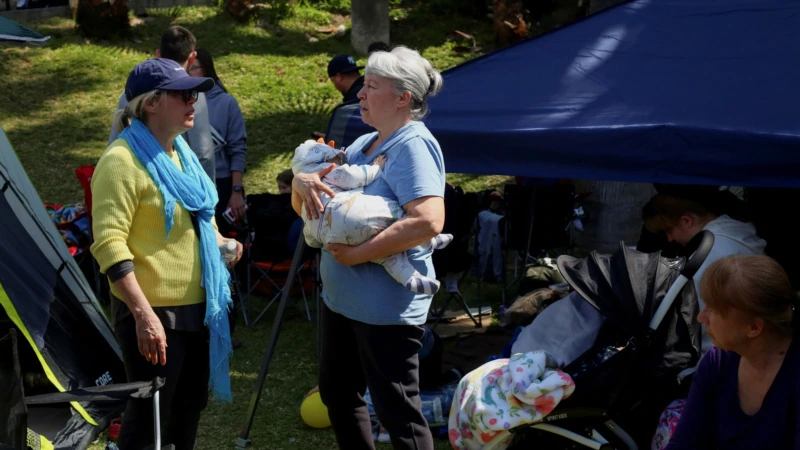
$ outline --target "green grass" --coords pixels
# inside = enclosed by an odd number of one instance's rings
[[[245,183],[250,193],[276,192],[275,176],[288,166],[294,148],[314,130],[325,131],[330,111],[342,99],[326,78],[326,62],[337,53],[350,52],[349,37],[338,38],[315,33],[317,28],[342,23],[350,27],[348,17],[300,5],[294,17],[281,22],[282,32],[269,27],[234,23],[226,14],[208,6],[149,11],[151,18],[135,26],[133,39],[107,42],[90,42],[75,34],[73,21],[59,18],[26,24],[53,38],[43,48],[0,48],[0,121],[43,201],[66,204],[80,201],[83,195],[72,171],[79,166],[95,163],[105,148],[112,116],[129,70],[144,59],[153,56],[161,31],[172,22],[186,26],[198,37],[198,45],[210,50],[223,83],[241,104],[248,131],[248,150]],[[295,309],[290,309],[281,329],[281,336],[266,380],[250,437],[253,449],[335,449],[332,430],[313,430],[302,423],[298,408],[305,392],[316,384],[317,369],[316,326],[304,320]],[[275,307],[254,327],[239,326],[235,336],[245,342],[245,347],[236,351],[231,361],[233,405],[211,404],[202,417],[197,449],[233,448],[238,431],[242,428],[272,323]],[[478,55],[458,50],[464,43],[453,31],[457,29],[475,35],[478,45],[485,51],[492,48],[492,35],[489,20],[478,21],[453,15],[432,17],[415,8],[395,8],[392,12],[392,42],[416,48],[442,71]],[[448,173],[448,182],[472,191],[501,186],[508,177],[482,177]],[[495,287],[488,287],[487,298],[500,299]],[[447,440],[437,442],[437,448],[447,449]],[[256,299],[252,312],[265,300]],[[311,44],[307,35],[320,39]],[[105,448],[100,442],[93,449]]]
[[[207,48],[214,57],[220,78],[240,103],[246,122],[248,137],[247,171],[244,180],[249,193],[277,192],[275,176],[288,166],[294,148],[314,131],[324,131],[331,111],[342,98],[326,77],[326,64],[334,54],[351,51],[348,37],[334,37],[315,32],[321,27],[342,23],[349,27],[349,18],[300,5],[295,16],[280,23],[282,31],[266,25],[238,24],[217,8],[189,7],[150,11],[151,17],[133,28],[133,39],[90,43],[76,34],[71,19],[56,18],[28,25],[53,38],[42,48],[0,48],[0,122],[43,200],[62,204],[80,201],[81,193],[72,171],[81,165],[94,163],[105,148],[113,112],[129,71],[139,62],[154,55],[161,31],[171,23],[184,25],[196,35],[200,47]],[[406,44],[417,49],[443,71],[477,55],[455,49],[464,42],[454,33],[456,29],[473,33],[483,51],[491,48],[491,26],[489,22],[453,16],[436,18],[435,22],[415,9],[394,9],[392,25],[392,44]],[[448,174],[448,181],[469,190],[479,190],[501,185],[507,178]],[[311,43],[307,36],[317,37],[320,41]]]

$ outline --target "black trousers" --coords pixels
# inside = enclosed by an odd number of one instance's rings
[[[379,420],[389,433],[394,449],[433,450],[433,440],[430,430],[421,410],[421,400],[419,394],[418,356],[424,331],[421,327],[408,325],[386,326],[371,325],[349,319],[330,310],[327,306],[323,305],[321,313],[322,327],[322,348],[319,387],[322,400],[327,407],[339,447],[344,450],[374,449],[369,412],[363,396],[368,388]]]
[[[135,321],[131,315],[117,324],[115,329],[121,348],[128,381],[150,381],[157,376],[166,378],[165,384],[160,391],[161,445],[175,444],[175,450],[190,450],[194,449],[201,411],[205,409],[208,399],[209,357],[208,331],[188,332],[165,329],[167,340],[167,364],[163,366],[159,364],[154,365],[148,361],[139,353],[135,328]],[[120,450],[139,450],[154,445],[154,419],[152,398],[146,399],[131,399],[127,403],[117,444]]]

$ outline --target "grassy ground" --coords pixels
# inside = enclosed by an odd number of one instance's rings
[[[73,172],[78,166],[95,163],[105,147],[113,111],[129,70],[143,59],[153,56],[161,31],[172,22],[189,27],[197,37],[199,46],[207,48],[215,58],[218,72],[229,91],[239,100],[246,120],[248,136],[248,156],[245,183],[250,193],[276,192],[274,176],[287,167],[294,148],[314,130],[324,131],[331,111],[341,98],[328,81],[324,69],[334,53],[350,52],[349,37],[339,38],[316,33],[317,28],[344,23],[349,26],[349,18],[304,7],[298,8],[296,16],[281,23],[282,32],[267,26],[239,25],[213,7],[152,10],[149,18],[135,26],[133,39],[111,42],[89,42],[75,34],[72,20],[54,19],[29,25],[52,38],[44,48],[0,48],[0,122],[44,202],[71,203],[83,199]],[[304,320],[297,310],[290,310],[284,324],[250,435],[254,449],[326,449],[335,447],[332,430],[313,430],[302,423],[298,409],[304,393],[317,383],[315,325]],[[211,405],[203,416],[197,449],[233,448],[238,431],[242,428],[272,323],[275,306],[255,327],[239,327],[236,334],[246,345],[235,353],[231,362],[233,405]],[[490,23],[453,15],[431,15],[424,10],[393,8],[392,43],[408,45],[421,51],[442,71],[477,55],[456,48],[464,43],[453,30],[471,33],[484,51],[492,48]],[[448,181],[471,191],[502,185],[507,178],[448,174]],[[256,299],[252,311],[263,305],[263,299]],[[450,448],[446,441],[439,441],[437,448]],[[105,448],[100,442],[93,449]],[[308,36],[320,39],[311,43]]]
[[[326,63],[336,53],[351,52],[349,37],[335,37],[315,32],[318,28],[340,23],[349,24],[349,18],[299,6],[295,17],[281,22],[281,32],[270,26],[238,25],[219,9],[190,7],[151,11],[151,17],[133,27],[133,39],[113,42],[88,42],[75,34],[71,19],[51,19],[31,26],[52,38],[44,48],[0,48],[0,77],[4,87],[0,92],[0,122],[43,199],[52,202],[66,203],[81,200],[81,194],[72,172],[78,166],[95,163],[106,146],[112,115],[130,69],[144,59],[153,56],[162,30],[171,23],[185,25],[196,35],[199,47],[207,48],[214,57],[220,78],[240,103],[246,122],[248,137],[247,173],[244,180],[249,193],[278,192],[274,177],[288,166],[294,148],[314,131],[325,131],[330,113],[342,98],[326,77]],[[453,33],[456,29],[474,34],[480,47],[491,48],[490,23],[456,16],[439,17],[430,22],[423,13],[413,9],[394,9],[392,25],[392,43],[408,45],[419,50],[442,71],[478,54],[453,50],[464,40]],[[448,181],[474,191],[501,184],[506,178],[449,174]],[[318,42],[310,42],[308,37],[317,37]]]

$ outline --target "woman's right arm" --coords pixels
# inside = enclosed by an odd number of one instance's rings
[[[133,256],[127,243],[135,212],[138,206],[141,186],[140,172],[135,169],[132,154],[122,146],[108,150],[98,162],[91,181],[92,199],[92,229],[94,241],[91,247],[91,252],[100,267],[100,272],[105,274],[114,266],[125,261],[133,261]],[[166,363],[166,340],[163,327],[143,293],[132,271],[113,282],[131,311],[136,322],[137,338],[140,352],[154,364],[160,361],[162,365]]]
[[[134,272],[130,272],[121,278],[113,282],[115,287],[121,292],[123,299],[130,310],[135,320],[138,345],[140,353],[149,361],[155,365],[160,362],[162,366],[166,364],[166,350],[167,346],[165,333],[162,323],[153,310],[136,279]]]
[[[716,427],[718,396],[716,390],[718,376],[720,372],[720,359],[721,355],[718,349],[712,348],[701,360],[693,376],[690,392],[674,433],[671,437],[665,450],[697,450],[715,448],[714,439],[714,431]]]

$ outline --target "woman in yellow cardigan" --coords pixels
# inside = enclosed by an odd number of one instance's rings
[[[194,125],[194,105],[198,93],[211,89],[215,83],[211,79],[190,77],[182,66],[172,60],[156,58],[138,64],[129,75],[126,85],[127,107],[116,114],[115,125],[121,133],[99,159],[92,181],[94,242],[91,249],[102,270],[111,280],[112,320],[122,350],[128,381],[146,381],[158,376],[167,378],[161,393],[161,415],[165,433],[164,444],[173,444],[178,449],[193,449],[200,415],[207,403],[209,386],[216,397],[231,400],[227,358],[231,351],[227,314],[231,303],[228,274],[220,249],[228,243],[217,231],[213,214],[217,199],[216,189],[180,134]],[[148,400],[130,400],[127,405],[118,442],[120,450],[137,450],[152,444],[154,439],[152,407]],[[236,242],[236,253],[229,265],[235,264],[241,256],[241,245]]]

